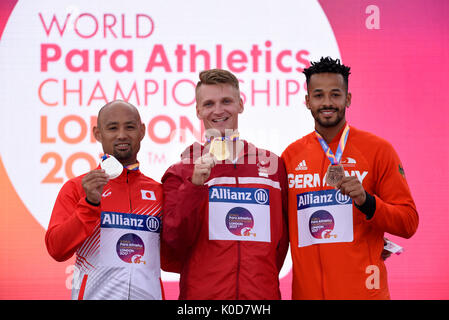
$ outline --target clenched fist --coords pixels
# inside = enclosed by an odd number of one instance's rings
[[[204,182],[209,178],[211,171],[212,167],[216,166],[215,165],[215,161],[213,156],[209,154],[206,154],[196,160],[194,164],[194,168],[192,176],[192,183],[196,185],[204,185]]]
[[[348,176],[344,178],[343,178],[341,182],[336,186],[337,190],[338,188],[342,194],[347,195],[352,198],[352,199],[358,206],[362,206],[365,203],[366,199],[366,194],[364,189],[357,177],[353,176]]]

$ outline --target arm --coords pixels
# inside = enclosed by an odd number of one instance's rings
[[[373,194],[368,193],[357,178],[353,176],[344,178],[341,183],[337,186],[343,194],[347,194],[353,199],[355,207],[365,214],[368,221],[373,224],[382,231],[405,238],[410,238],[416,231],[418,224],[418,216],[414,202],[405,178],[399,158],[391,145],[387,143],[378,150],[376,158],[374,160],[373,173],[375,180],[375,189]]]
[[[279,271],[280,271],[283,265],[288,249],[289,244],[288,223],[288,188],[286,171],[285,167],[284,162],[281,158],[279,158],[278,174],[281,188],[282,206],[282,233],[280,241],[277,250],[278,254],[277,255],[277,263]]]
[[[391,234],[406,238],[410,238],[415,233],[418,226],[419,219],[415,204],[403,172],[402,165],[398,156],[392,146],[388,145],[389,146],[384,148],[377,161],[377,168],[375,168],[377,179],[376,189],[374,193],[375,203],[376,208],[373,217],[370,221],[382,230]]]
[[[190,248],[194,243],[198,235],[201,225],[202,211],[207,203],[208,193],[208,189],[207,185],[202,185],[198,186],[193,184],[189,175],[187,178],[181,174],[183,165],[175,165],[168,169],[162,178],[164,196],[163,213],[162,234],[161,232],[162,243],[170,249],[180,260],[184,260]]]
[[[45,242],[49,253],[56,261],[64,261],[70,258],[87,237],[93,233],[95,226],[100,222],[100,207],[90,204],[86,201],[85,196],[80,194],[74,181],[68,181],[61,189],[56,200],[51,217],[48,229],[45,236]]]

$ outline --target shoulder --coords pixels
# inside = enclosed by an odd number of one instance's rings
[[[83,177],[88,173],[81,175],[68,180],[64,183],[59,192],[58,195],[57,199],[60,201],[65,201],[69,199],[73,199],[70,201],[78,201],[84,195],[84,191],[82,187],[82,181]]]
[[[383,172],[386,170],[399,168],[399,170],[402,170],[402,165],[398,154],[391,143],[385,139],[367,131],[359,130],[352,127],[353,135],[352,140],[349,142],[365,159],[368,164],[369,162],[375,171]]]
[[[256,147],[253,143],[246,142],[247,154],[246,153],[248,163],[250,164],[252,163],[257,165],[257,167],[268,167],[275,166],[277,169],[279,165],[284,166],[284,162],[282,158],[274,152],[267,149]]]
[[[142,200],[155,200],[161,202],[163,198],[163,191],[162,184],[159,182],[147,176],[141,172],[139,170],[139,173],[138,182],[136,186],[137,190],[140,190],[137,192],[140,192],[142,196]]]
[[[177,162],[168,167],[161,179],[162,184],[170,177],[176,176],[181,178],[186,177],[190,175],[193,168],[194,159],[200,157],[202,153],[203,147],[200,143],[194,143],[186,148],[181,154],[181,159]]]
[[[71,189],[78,188],[82,188],[82,179],[88,174],[86,173],[79,176],[72,178],[65,182],[62,188],[65,189]]]
[[[394,149],[391,143],[385,139],[370,132],[362,130],[356,128],[351,126],[350,137],[359,148],[365,148],[373,150],[394,150]],[[351,136],[352,133],[352,138]]]
[[[269,156],[277,159],[281,157],[274,152],[267,149],[256,147],[253,143],[247,142],[245,141],[246,146],[248,155],[256,154],[257,155]]]
[[[146,175],[139,171],[139,179],[146,184],[153,185],[155,188],[161,186],[161,183]]]
[[[281,156],[284,160],[284,161],[289,158],[291,157],[289,156],[296,154],[301,151],[307,148],[314,140],[313,140],[315,136],[313,131],[310,133],[295,141],[289,144],[283,152]]]
[[[252,166],[257,168],[258,177],[264,177],[269,178],[276,181],[282,181],[285,177],[285,165],[283,159],[274,152],[267,149],[257,147],[251,143],[247,143],[247,160],[248,168]]]

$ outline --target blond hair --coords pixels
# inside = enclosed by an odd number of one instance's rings
[[[220,69],[211,69],[200,72],[199,76],[200,80],[196,86],[196,98],[198,98],[199,89],[201,85],[212,85],[229,84],[237,90],[239,97],[240,95],[239,82],[235,75],[230,72],[226,70]]]

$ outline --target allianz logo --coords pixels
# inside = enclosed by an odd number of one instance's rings
[[[341,190],[337,190],[335,194],[335,200],[340,204],[345,204],[349,202],[351,198],[350,197],[350,196],[342,194],[340,191]]]
[[[212,187],[210,194],[210,200],[226,200],[251,202],[255,202],[261,204],[265,204],[268,202],[269,198],[268,192],[264,189],[257,189],[255,190],[234,188],[238,190],[232,190],[231,188],[219,187]]]
[[[127,228],[141,230],[148,230],[154,232],[158,232],[160,227],[160,221],[157,217],[151,216],[140,216],[133,214],[129,214],[109,212],[103,212],[102,215],[101,227],[109,227]]]
[[[303,206],[319,204],[335,204],[336,201],[339,204],[345,204],[350,202],[351,198],[347,195],[342,194],[339,189],[335,193],[331,190],[326,190],[324,191],[312,192],[298,195],[298,206]]]
[[[124,214],[116,213],[103,213],[102,225],[112,225],[127,226],[131,227],[144,228],[144,222],[145,218],[144,216],[140,217],[136,216],[137,217],[127,217],[122,215]]]

